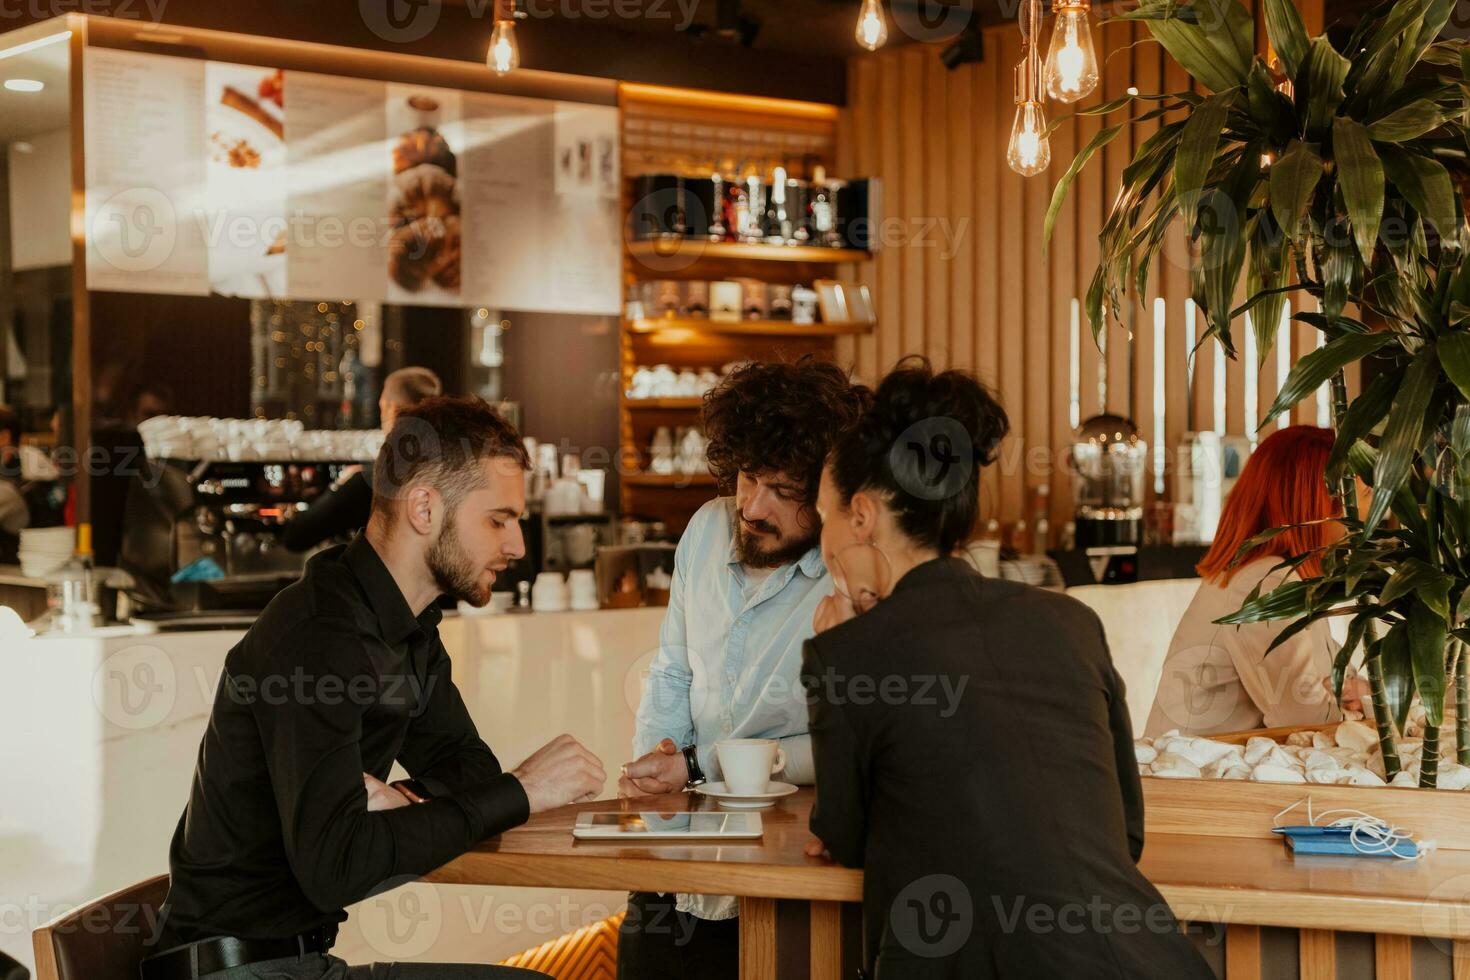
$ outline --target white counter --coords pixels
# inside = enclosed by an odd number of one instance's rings
[[[30,930],[78,903],[166,870],[168,844],[185,803],[200,743],[225,655],[242,634],[239,630],[143,635],[122,628],[75,637],[42,637],[6,644],[0,655],[0,950],[31,964]],[[663,610],[633,610],[445,619],[440,631],[454,664],[454,676],[480,732],[508,768],[561,731],[571,732],[604,759],[609,771],[608,796],[614,793],[617,767],[628,758],[642,667],[651,659]],[[353,962],[386,959],[494,961],[619,910],[624,896],[614,893],[565,893],[520,889],[469,889],[414,884],[360,904],[339,939],[338,953]]]

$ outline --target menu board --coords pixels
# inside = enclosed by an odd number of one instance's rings
[[[92,289],[307,300],[342,299],[434,306],[481,306],[507,310],[615,315],[621,306],[616,110],[612,108],[364,80],[96,48],[86,58],[85,116],[88,285]]]

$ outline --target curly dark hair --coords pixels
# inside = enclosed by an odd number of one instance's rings
[[[794,362],[751,362],[741,365],[706,395],[700,418],[708,444],[708,464],[723,493],[731,493],[738,474],[781,473],[802,483],[804,504],[815,500],[823,465],[836,436],[859,420],[871,397],[867,387],[854,383],[838,365],[806,355]]]
[[[926,358],[912,357],[902,361],[878,385],[872,404],[858,423],[841,434],[831,454],[832,480],[844,504],[859,490],[874,490],[886,500],[904,534],[921,544],[935,548],[943,555],[951,554],[972,532],[979,515],[979,468],[994,462],[999,445],[1009,430],[1008,416],[992,392],[971,374],[956,369],[935,373]]]

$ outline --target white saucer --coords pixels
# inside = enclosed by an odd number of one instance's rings
[[[711,782],[695,787],[695,791],[716,800],[723,807],[735,809],[761,809],[771,807],[779,799],[797,793],[798,786],[783,782],[772,781],[767,784],[765,792],[753,794],[738,794],[728,789],[723,782]]]

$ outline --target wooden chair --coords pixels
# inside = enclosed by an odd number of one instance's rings
[[[168,875],[161,875],[123,889],[72,911],[35,930],[33,934],[37,980],[138,980],[140,960],[151,952],[144,944],[153,937],[159,922],[159,910],[167,893]]]

